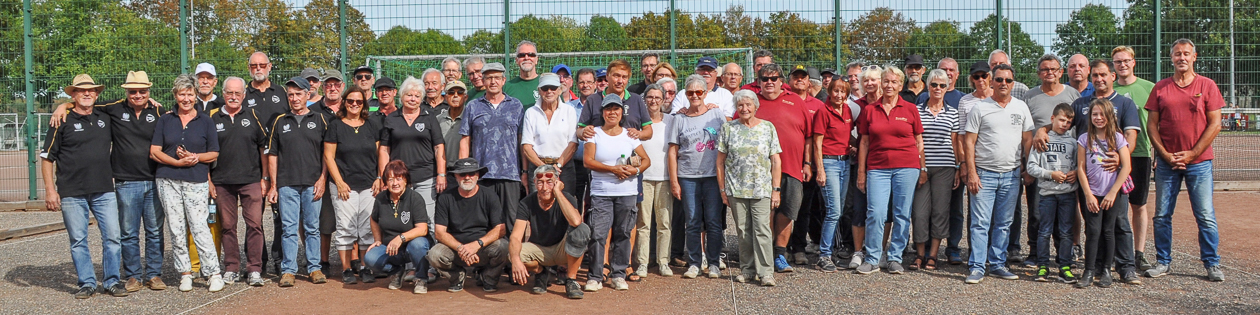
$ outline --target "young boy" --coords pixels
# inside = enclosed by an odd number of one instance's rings
[[[1041,282],[1048,282],[1051,233],[1054,234],[1057,252],[1056,262],[1058,266],[1060,279],[1069,284],[1077,281],[1071,270],[1072,256],[1072,244],[1069,233],[1077,206],[1076,191],[1078,187],[1075,173],[1077,148],[1075,134],[1072,129],[1074,110],[1069,104],[1063,103],[1055,107],[1052,114],[1052,126],[1046,151],[1034,151],[1028,158],[1027,173],[1039,180],[1040,196],[1039,209],[1041,217],[1038,233],[1036,261],[1039,267],[1035,280]]]

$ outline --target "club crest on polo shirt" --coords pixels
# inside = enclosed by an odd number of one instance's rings
[[[287,133],[291,131],[290,125],[286,123],[286,124],[282,126],[282,133]]]
[[[424,123],[416,123],[414,126],[415,129],[419,132],[424,132],[426,127]]]
[[[130,122],[130,114],[128,113],[123,113],[121,119],[119,120],[126,122]]]
[[[410,223],[410,211],[402,211],[400,214],[399,218],[401,222],[405,225]]]
[[[272,102],[277,104],[280,103],[280,100],[278,96],[277,95],[273,95],[272,98]]]
[[[73,126],[76,132],[83,131],[83,129],[81,123],[74,123]]]
[[[256,100],[254,99],[248,99],[247,102],[249,107],[254,107],[256,104]]]
[[[306,126],[309,128],[307,129],[312,129],[312,130],[316,128],[316,123],[312,121],[313,122],[308,122]]]
[[[225,131],[225,128],[223,123],[216,123],[216,126],[217,132],[221,132]]]
[[[242,119],[242,121],[241,123],[243,127],[249,127],[251,124],[250,120],[246,119]]]
[[[154,122],[156,118],[151,114],[147,114],[145,118],[146,122]]]
[[[898,121],[904,122],[908,122],[908,119],[905,117],[895,117],[894,119]]]

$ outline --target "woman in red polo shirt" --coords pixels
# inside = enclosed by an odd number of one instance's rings
[[[823,189],[825,197],[826,211],[822,225],[819,260],[816,266],[824,272],[833,272],[837,269],[832,259],[832,249],[837,226],[845,200],[849,181],[850,137],[853,126],[853,115],[847,103],[849,87],[848,82],[841,80],[832,80],[827,90],[829,94],[827,106],[815,115],[813,123],[814,159],[817,163],[816,180]]]
[[[901,264],[903,251],[908,243],[911,209],[915,187],[922,172],[926,170],[923,155],[922,123],[916,106],[901,99],[898,94],[903,87],[904,73],[896,67],[888,66],[881,74],[882,97],[879,103],[870,104],[863,108],[857,123],[860,140],[858,156],[858,189],[867,192],[867,232],[864,241],[864,251],[868,253],[856,271],[860,274],[869,274],[874,272],[884,250],[882,240],[884,225],[891,203],[893,222],[887,253],[887,272],[900,275],[904,270]]]

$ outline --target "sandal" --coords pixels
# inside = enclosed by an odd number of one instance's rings
[[[912,271],[914,270],[918,270],[919,268],[923,263],[923,258],[921,257],[917,257],[912,263],[908,265],[908,269]]]
[[[627,275],[626,280],[630,282],[638,282],[642,281],[642,278],[635,274],[631,273]]]
[[[926,270],[937,270],[936,263],[937,263],[937,259],[933,257],[934,258],[928,258],[924,263],[923,269]]]

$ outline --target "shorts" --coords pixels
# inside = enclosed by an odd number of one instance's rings
[[[568,257],[564,250],[564,246],[567,240],[566,236],[566,240],[562,240],[558,243],[548,246],[540,246],[536,244],[528,242],[523,242],[520,252],[520,258],[522,262],[535,261],[541,266],[545,267],[554,266],[561,266],[566,264]]]
[[[778,208],[774,211],[783,215],[792,221],[796,220],[800,211],[802,200],[803,202],[803,185],[801,181],[782,173],[781,186],[781,202]]]
[[[1151,185],[1152,165],[1152,158],[1148,157],[1132,157],[1131,160],[1132,165],[1131,176],[1134,184],[1134,188],[1129,194],[1128,198],[1131,205],[1139,206],[1146,205]]]

